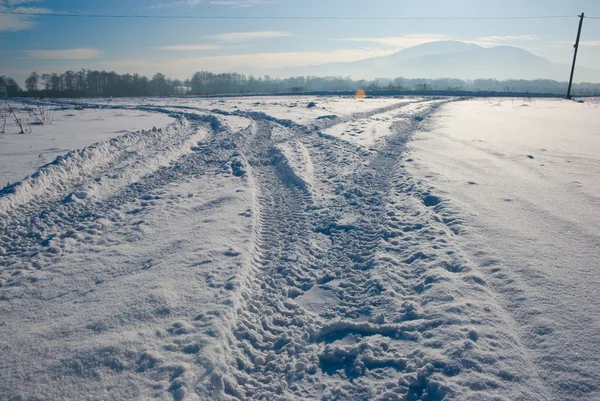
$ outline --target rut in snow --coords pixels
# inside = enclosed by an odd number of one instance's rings
[[[24,278],[32,271],[47,269],[60,257],[76,249],[78,243],[95,244],[108,229],[134,230],[138,220],[126,217],[143,213],[172,184],[185,183],[204,175],[219,174],[246,182],[253,190],[252,207],[245,215],[253,218],[253,232],[247,258],[235,275],[222,285],[226,300],[211,317],[210,338],[203,337],[202,317],[196,314],[181,318],[164,331],[182,340],[181,349],[166,343],[146,351],[90,351],[94,363],[133,376],[133,383],[153,383],[154,395],[179,400],[188,397],[251,400],[302,399],[343,400],[427,400],[500,398],[536,400],[546,398],[512,322],[499,307],[487,283],[453,240],[461,224],[444,205],[442,197],[425,191],[404,170],[403,151],[406,140],[437,103],[430,102],[416,115],[403,103],[339,119],[327,119],[306,127],[260,113],[192,111],[178,113],[190,122],[168,132],[134,136],[134,145],[113,149],[104,145],[69,156],[65,162],[53,165],[0,199],[9,215],[0,215],[0,254],[5,262],[0,279],[9,287],[16,276]],[[370,147],[356,145],[325,134],[320,130],[397,110],[391,136]],[[252,126],[237,133],[228,128],[218,117],[230,114],[252,119]],[[155,352],[167,348],[171,359],[181,359],[180,365],[160,364]],[[196,145],[199,128],[211,133],[209,138]],[[60,182],[58,190],[48,196],[48,182]],[[79,361],[66,365],[91,364],[87,353]],[[227,250],[226,257],[242,258],[241,252]],[[156,319],[168,319],[168,310],[160,309]],[[192,265],[201,273],[206,261],[201,260]],[[203,219],[201,204],[192,219]],[[154,111],[173,113],[173,107]]]
[[[439,202],[430,202],[434,195],[420,194],[402,168],[402,147],[418,122],[409,115],[393,127],[395,133],[380,147],[368,149],[320,134],[318,129],[281,125],[275,120],[262,118],[255,121],[254,134],[245,151],[257,195],[255,213],[258,217],[252,261],[238,283],[240,298],[227,343],[219,352],[222,363],[213,365],[201,386],[216,397],[239,399],[308,399],[341,400],[383,399],[428,400],[461,399],[483,390],[490,394],[541,399],[535,372],[486,283],[451,240],[455,230]],[[299,142],[302,146],[284,154],[280,151],[283,144]],[[515,382],[528,383],[527,390],[514,386]],[[491,356],[502,348],[501,359]]]

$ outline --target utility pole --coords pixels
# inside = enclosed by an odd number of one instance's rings
[[[583,22],[584,18],[584,14],[583,11],[579,17],[581,17],[580,18],[577,36],[575,45],[574,46],[574,53],[572,67],[568,87],[566,99],[571,99],[571,91],[576,61],[579,45],[582,27]]]

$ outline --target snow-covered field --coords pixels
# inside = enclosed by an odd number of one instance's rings
[[[600,400],[600,107],[594,101],[584,104],[563,100],[536,100],[532,102],[508,99],[458,102],[450,104],[434,117],[431,131],[417,133],[410,144],[408,155],[414,158],[414,175],[424,180],[426,186],[432,186],[443,201],[439,208],[460,211],[458,241],[479,268],[503,309],[510,315],[513,333],[522,341],[525,356],[535,364],[531,372],[544,387],[540,399],[573,400]]]
[[[32,120],[25,110],[31,104],[11,102],[17,116],[22,122],[27,135],[11,135],[20,132],[12,115],[7,115],[7,125],[2,134],[3,119],[0,117],[0,187],[21,180],[26,175],[34,173],[42,166],[52,161],[58,156],[74,150],[130,132],[144,129],[161,128],[165,127],[174,120],[165,114],[151,113],[139,110],[125,110],[89,109],[77,110],[70,105],[66,107],[52,107],[48,110],[51,123],[43,125],[29,124]]]
[[[11,119],[0,139],[0,185],[17,182],[0,191],[0,399],[336,400],[600,400],[600,311],[598,264],[600,257],[600,135],[600,109],[591,103],[551,100],[473,100],[418,98],[299,97],[88,99],[75,111],[67,101],[47,102],[57,111],[54,122],[21,135]]]

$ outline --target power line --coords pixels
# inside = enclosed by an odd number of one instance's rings
[[[543,19],[577,18],[577,15],[547,16],[530,16],[480,17],[388,17],[378,16],[374,17],[360,16],[351,16],[347,17],[339,16],[194,16],[174,15],[170,16],[160,15],[127,15],[105,14],[83,14],[61,13],[34,13],[14,11],[0,11],[0,14],[9,15],[35,16],[44,17],[66,17],[89,18],[110,18],[133,19],[202,19],[206,20],[213,19],[223,20],[224,19],[247,20],[490,20]],[[599,17],[586,17],[597,19]]]

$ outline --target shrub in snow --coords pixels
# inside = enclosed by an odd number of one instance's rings
[[[5,105],[7,114],[12,114],[13,117],[16,125],[18,126],[20,130],[19,134],[23,134],[26,132],[23,128],[23,124],[21,119],[17,117],[16,113],[10,104],[6,103]]]
[[[32,120],[32,124],[37,125],[51,124],[54,118],[56,111],[51,109],[50,105],[42,104],[38,104],[31,107],[24,104],[24,108],[27,112]]]

